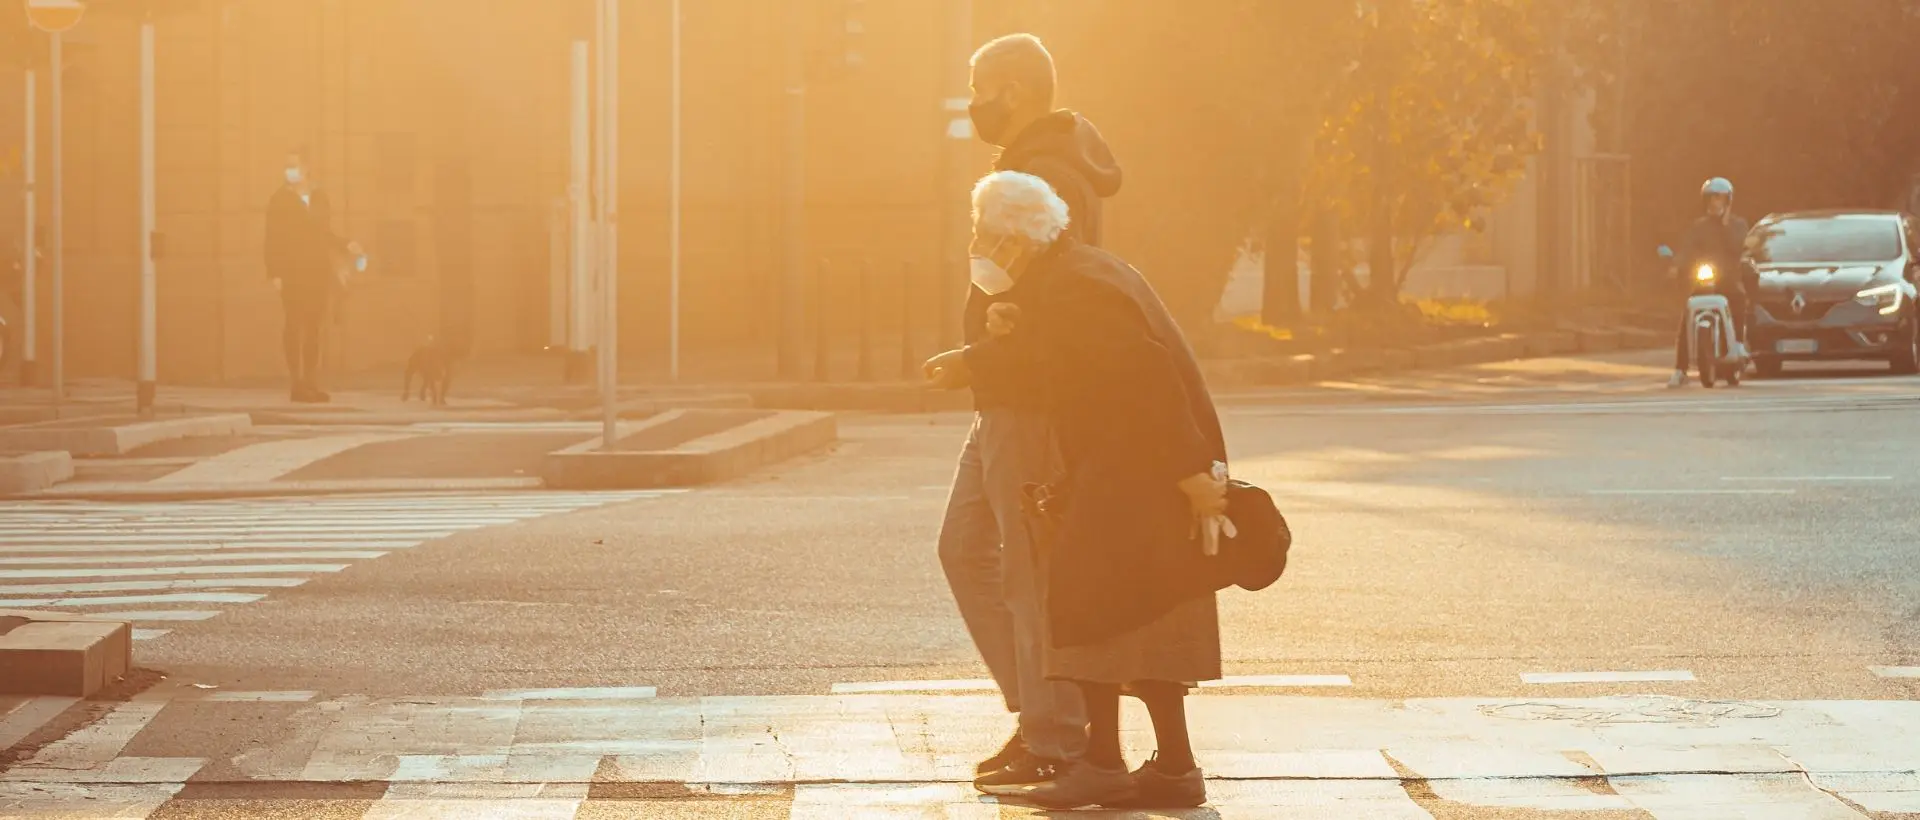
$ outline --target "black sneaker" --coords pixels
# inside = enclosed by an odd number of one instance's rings
[[[1024,753],[1018,760],[996,771],[980,775],[974,782],[976,789],[986,794],[1002,796],[1018,795],[1055,781],[1067,764],[1063,761],[1049,759]]]
[[[1158,758],[1156,754],[1131,774],[1136,792],[1133,800],[1123,806],[1103,804],[1111,808],[1165,809],[1195,808],[1204,805],[1207,800],[1204,773],[1196,766],[1183,773],[1170,771]]]
[[[1069,764],[1054,780],[1018,794],[1020,799],[1047,809],[1063,811],[1098,806],[1132,805],[1138,796],[1133,777],[1125,768],[1106,769],[1083,760]]]
[[[996,772],[1003,769],[1029,754],[1027,748],[1017,729],[1014,734],[1001,749],[998,753],[976,765],[976,775],[984,775]]]

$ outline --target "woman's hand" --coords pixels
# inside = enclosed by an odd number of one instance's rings
[[[1020,316],[1020,309],[1018,305],[1006,302],[999,302],[988,307],[986,322],[986,328],[989,334],[996,337],[1006,336],[1012,333]]]
[[[1189,501],[1190,507],[1196,520],[1205,520],[1213,516],[1224,515],[1227,509],[1226,489],[1227,482],[1209,473],[1198,473],[1180,481],[1178,485]]]

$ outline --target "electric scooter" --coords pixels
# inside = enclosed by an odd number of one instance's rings
[[[1692,292],[1687,304],[1689,356],[1704,388],[1713,388],[1722,377],[1729,386],[1738,386],[1750,359],[1746,347],[1737,340],[1730,302],[1724,295],[1714,292],[1720,274],[1711,263],[1701,262],[1691,273],[1689,280]],[[1663,259],[1673,260],[1672,250],[1664,245],[1658,250]]]

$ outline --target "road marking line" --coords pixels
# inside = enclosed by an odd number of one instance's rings
[[[104,565],[115,564],[236,561],[242,560],[312,559],[362,560],[383,557],[388,553],[381,551],[340,551],[334,550],[312,551],[290,551],[281,553],[245,552],[228,553],[155,555],[52,556],[0,558],[0,566],[62,565],[67,566],[78,564]]]
[[[0,607],[18,608],[116,606],[163,603],[251,603],[265,598],[264,594],[215,592],[211,593],[174,593],[147,595],[62,598],[0,599]]]
[[[201,621],[210,619],[219,615],[221,611],[209,610],[148,610],[144,611],[125,611],[97,613],[95,617],[129,621]]]
[[[21,594],[43,593],[56,594],[160,590],[246,588],[292,588],[304,584],[308,578],[244,578],[231,578],[55,584],[0,585],[0,593]]]
[[[1756,476],[1738,476],[1722,477],[1721,480],[1727,482],[1866,482],[1889,481],[1893,480],[1893,476],[1837,476],[1794,476],[1778,477]]]
[[[156,639],[168,634],[173,630],[167,629],[136,629],[131,630],[131,638],[135,641],[144,641]]]
[[[113,535],[94,533],[49,533],[37,531],[25,531],[14,534],[0,532],[0,541],[16,538],[34,539],[33,543],[50,545],[87,544],[103,547],[125,544],[200,543],[214,542],[233,543],[236,538],[271,536],[282,540],[297,539],[315,546],[329,546],[323,542],[364,540],[368,527],[330,531],[309,531],[259,528],[255,530],[226,530],[154,532],[139,534]],[[380,527],[382,534],[402,535],[424,539],[435,539],[449,536],[464,530],[439,527],[432,529],[416,529],[405,527]]]
[[[657,690],[651,686],[634,686],[630,687],[588,687],[500,690],[488,691],[481,697],[486,700],[551,700],[640,699],[655,698]]]
[[[1200,688],[1281,688],[1304,687],[1341,687],[1353,685],[1350,677],[1346,675],[1251,675],[1249,676],[1226,676],[1219,680],[1199,682]]]
[[[100,567],[80,569],[0,569],[0,579],[35,578],[86,578],[188,575],[209,575],[275,573],[331,573],[345,570],[350,564],[289,564],[285,565],[207,565],[176,567]]]
[[[308,702],[318,696],[316,691],[214,691],[199,700],[218,702],[279,702],[283,703]]]
[[[274,539],[262,541],[244,539],[219,543],[178,544],[118,544],[107,547],[87,545],[34,545],[9,548],[8,554],[41,553],[70,554],[74,553],[105,554],[150,551],[209,551],[208,560],[220,560],[219,552],[229,550],[310,550],[317,545],[311,542],[301,543],[286,543],[284,539]],[[384,550],[410,549],[423,542],[410,541],[371,541],[328,543],[326,547],[378,548]]]
[[[1893,679],[1920,679],[1920,666],[1874,666],[1869,669],[1878,677]]]
[[[1640,495],[1661,496],[1708,495],[1790,495],[1798,493],[1793,489],[1718,489],[1697,488],[1693,489],[1600,489],[1587,491],[1591,495],[1624,496]]]
[[[98,720],[41,749],[25,763],[25,767],[79,764],[106,764],[119,757],[128,743],[148,726],[166,705],[165,701],[130,701],[119,704]]]
[[[1697,680],[1689,670],[1660,670],[1654,671],[1550,672],[1546,673],[1522,673],[1520,677],[1523,683],[1533,684],[1625,683],[1630,682],[1689,682]]]
[[[921,681],[885,681],[834,683],[831,688],[832,694],[859,694],[903,692],[950,691],[997,691],[998,687],[992,680],[925,680]]]
[[[244,446],[215,456],[149,482],[156,485],[191,483],[245,484],[268,482],[318,461],[361,446],[415,437],[410,433],[356,433],[263,442]]]
[[[36,696],[30,698],[13,710],[0,717],[0,750],[9,749],[53,719],[80,699],[71,697]]]

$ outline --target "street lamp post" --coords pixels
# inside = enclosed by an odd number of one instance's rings
[[[157,288],[155,262],[156,257],[155,142],[155,27],[149,10],[140,22],[140,161],[139,180],[141,221],[140,248],[140,284],[139,347],[137,364],[136,411],[141,417],[153,414],[157,376],[156,335]]]
[[[37,235],[37,72],[30,69],[24,72],[24,148],[23,152],[24,208],[23,258],[23,338],[21,368],[21,383],[30,386],[36,384],[37,342],[37,261],[39,245]]]
[[[601,0],[598,11],[600,119],[600,195],[601,231],[600,253],[602,284],[602,316],[600,324],[601,380],[603,411],[602,449],[612,450],[617,447],[618,394],[618,271],[619,45],[620,37],[619,22],[620,0]]]

